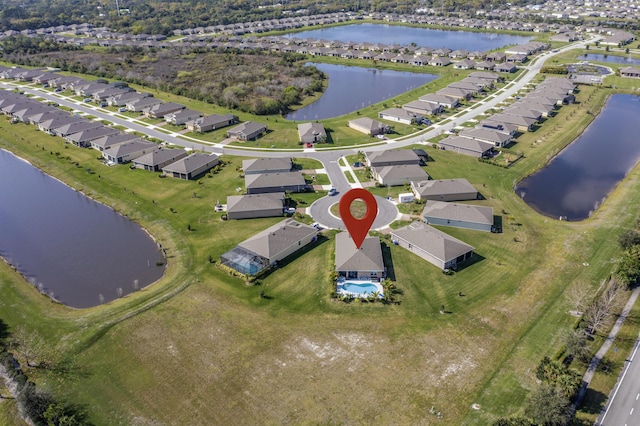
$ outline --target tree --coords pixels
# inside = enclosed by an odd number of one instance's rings
[[[591,290],[584,282],[578,281],[573,283],[566,293],[566,296],[573,310],[581,314],[585,309],[588,301],[591,297]]]
[[[624,251],[630,248],[635,245],[640,245],[640,234],[637,230],[631,229],[632,230],[627,230],[623,232],[619,235],[618,242],[620,246]]]
[[[566,350],[567,355],[572,357],[581,361],[587,361],[589,354],[589,347],[587,343],[587,338],[588,336],[585,330],[581,329],[577,329],[567,333],[564,338]]]
[[[23,325],[19,325],[11,335],[10,342],[12,349],[25,360],[27,366],[32,367],[38,366],[42,360],[45,350],[45,340],[35,331],[31,332]]]
[[[547,426],[564,426],[571,414],[571,404],[569,399],[563,394],[561,390],[553,385],[544,383],[530,395],[527,408],[525,410],[525,414],[531,418],[536,425]]]

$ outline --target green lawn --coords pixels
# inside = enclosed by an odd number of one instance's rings
[[[48,301],[6,266],[0,263],[0,316],[12,329],[21,323],[38,332],[55,351],[51,358],[65,369],[26,369],[29,377],[62,397],[86,406],[94,424],[135,423],[200,424],[367,423],[388,424],[442,423],[429,413],[431,406],[443,413],[446,424],[490,424],[495,418],[519,412],[530,390],[537,385],[533,372],[543,355],[555,355],[562,346],[560,335],[574,324],[564,292],[576,280],[594,289],[611,271],[612,261],[619,253],[615,236],[635,222],[640,196],[640,167],[633,170],[591,218],[582,222],[559,222],[534,213],[513,191],[513,184],[542,166],[579,133],[594,118],[585,111],[597,111],[609,91],[599,88],[582,88],[577,96],[581,104],[565,107],[535,133],[522,135],[514,148],[526,156],[506,170],[472,158],[430,148],[427,170],[434,179],[465,177],[486,197],[474,203],[493,207],[505,220],[504,233],[496,234],[452,228],[440,228],[475,247],[475,257],[450,277],[406,250],[386,242],[384,248],[388,272],[401,292],[398,305],[344,303],[331,300],[330,274],[334,266],[334,236],[330,231],[300,255],[287,260],[257,285],[249,286],[208,263],[238,243],[281,219],[275,218],[223,222],[212,207],[244,187],[238,168],[243,158],[222,156],[228,164],[219,172],[192,182],[158,178],[156,174],[121,166],[107,167],[99,163],[93,150],[75,148],[23,124],[11,125],[0,119],[0,145],[23,156],[38,167],[140,223],[168,249],[167,274],[159,283],[106,305],[77,311]],[[325,192],[291,195],[298,207],[306,207]],[[0,403],[0,422],[15,415],[10,406]],[[597,389],[602,393],[611,381],[607,377]],[[482,410],[471,410],[471,403],[480,403]],[[91,167],[96,173],[88,176],[84,167]],[[358,157],[348,156],[350,165]]]

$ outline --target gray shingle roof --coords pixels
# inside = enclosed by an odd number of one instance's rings
[[[269,173],[270,171],[291,170],[292,166],[292,161],[290,157],[284,158],[263,158],[243,160],[243,171],[250,174],[257,173]]]
[[[305,185],[306,183],[304,178],[300,172],[285,172],[283,173],[271,173],[261,174],[245,175],[245,184],[247,188],[283,187],[296,185],[301,186]]]
[[[341,232],[335,236],[336,245],[335,256],[336,271],[379,271],[384,270],[384,263],[379,239],[376,237],[366,237],[358,250],[348,232]]]
[[[234,196],[227,196],[227,212],[233,213],[234,212],[242,212],[267,210],[279,208],[283,208],[283,204],[285,196],[284,193],[267,193],[263,194],[242,195]]]
[[[445,202],[428,200],[422,216],[443,219],[457,220],[461,221],[485,224],[493,225],[494,221],[493,216],[493,208],[489,207],[466,204]]]
[[[186,151],[182,149],[166,149],[162,148],[146,154],[138,158],[133,161],[134,164],[139,164],[151,166],[155,166],[157,165],[173,159],[177,160],[182,156],[186,155]]]
[[[477,198],[477,191],[466,179],[461,178],[457,179],[429,180],[412,182],[412,186],[417,193],[422,197],[445,195],[466,194],[475,193]]]
[[[163,171],[167,171],[188,174],[212,161],[216,161],[219,157],[215,154],[204,154],[194,153],[173,163],[163,168]]]
[[[392,239],[400,239],[405,241],[415,247],[420,249],[445,263],[469,252],[473,250],[473,247],[439,230],[421,222],[414,222],[409,225],[391,232]]]
[[[277,254],[294,245],[308,237],[317,233],[317,229],[313,227],[303,224],[292,219],[286,219],[242,242],[238,246],[271,260]]]

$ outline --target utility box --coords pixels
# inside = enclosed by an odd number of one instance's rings
[[[400,193],[398,197],[399,204],[400,203],[410,203],[414,201],[414,194],[412,193]]]

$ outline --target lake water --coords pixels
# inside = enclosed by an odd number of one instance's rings
[[[582,60],[590,61],[605,62],[621,64],[632,65],[640,65],[640,59],[637,59],[628,57],[611,55],[601,54],[586,54],[578,56],[577,59]]]
[[[164,273],[164,260],[154,241],[141,227],[102,204],[96,202],[77,192],[10,153],[0,149],[0,254],[34,285],[47,294],[66,305],[77,308],[86,308],[110,301],[144,287],[158,280]],[[163,262],[163,266],[157,266],[155,262]]]
[[[486,51],[496,49],[507,45],[527,43],[533,37],[505,34],[444,30],[391,25],[363,23],[319,29],[293,33],[287,36],[294,38],[305,38],[360,42],[379,43],[387,45],[398,44],[405,46],[413,44],[423,47],[430,47],[435,49],[445,47],[453,50],[460,49],[471,51]]]
[[[328,88],[317,101],[287,115],[286,119],[302,121],[331,118],[346,114],[403,93],[432,81],[439,76],[432,74],[405,72],[339,65],[315,63],[313,65],[328,75]],[[389,107],[393,106],[390,101]]]
[[[543,169],[519,183],[515,189],[517,195],[524,198],[526,203],[540,213],[554,218],[565,217],[569,220],[582,220],[588,218],[599,206],[610,192],[633,168],[640,158],[640,120],[640,96],[617,94],[611,96],[602,111],[583,133],[556,157]]]

